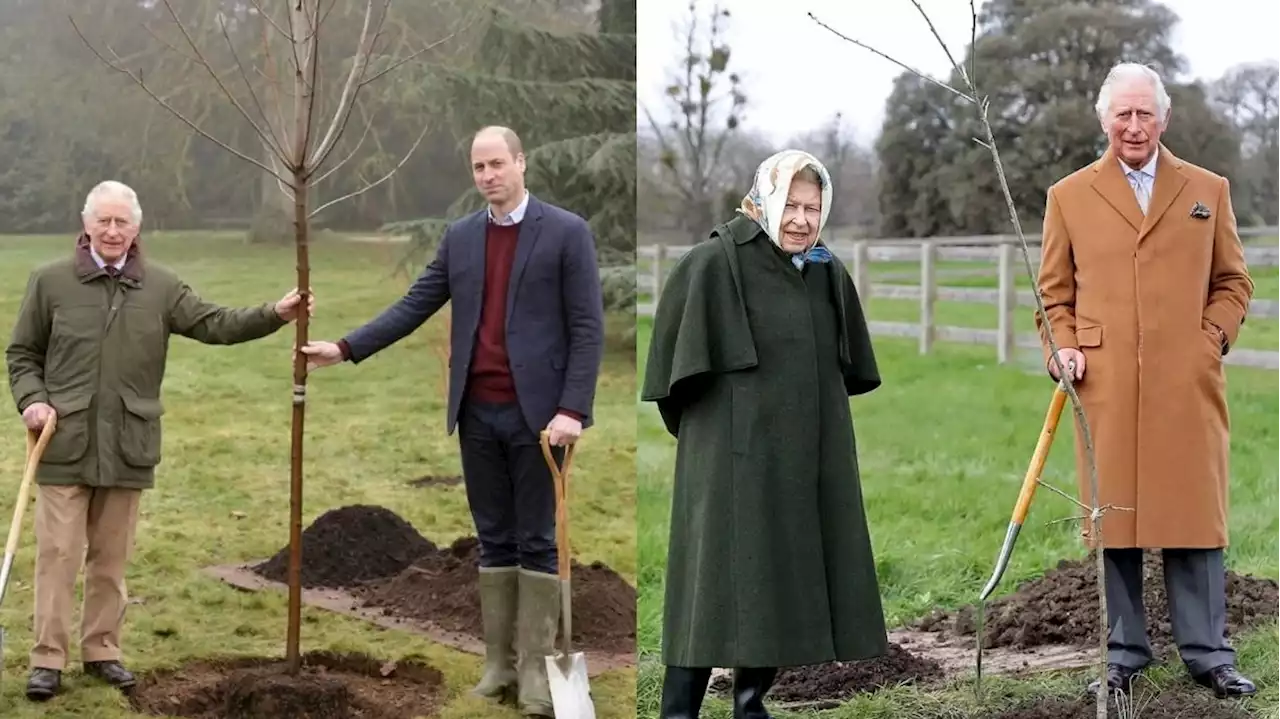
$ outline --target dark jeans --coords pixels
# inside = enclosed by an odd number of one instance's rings
[[[462,408],[458,431],[466,492],[481,549],[480,567],[518,566],[528,570],[553,574],[557,573],[557,551],[555,535],[555,499],[553,478],[542,452],[538,433],[529,428],[517,404],[491,404],[466,401]],[[557,464],[563,461],[563,449],[552,447]]]

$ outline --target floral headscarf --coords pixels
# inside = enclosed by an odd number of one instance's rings
[[[796,173],[806,166],[816,169],[821,179],[822,209],[814,246],[794,258],[798,266],[805,261],[825,262],[831,258],[825,248],[816,246],[830,213],[833,194],[831,178],[826,168],[811,154],[798,150],[785,150],[768,157],[757,169],[751,190],[743,199],[738,211],[758,223],[765,231],[773,242],[780,247],[781,222],[791,183]]]

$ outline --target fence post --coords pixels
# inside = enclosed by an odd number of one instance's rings
[[[864,314],[869,313],[869,302],[871,293],[868,242],[860,240],[853,243],[852,273],[855,286],[860,298]]]
[[[1014,245],[1003,241],[998,247],[998,296],[997,300],[998,322],[997,347],[998,363],[1003,364],[1013,361],[1015,349],[1015,315],[1018,305],[1018,297],[1013,263],[1014,255]]]
[[[667,246],[664,244],[654,244],[653,275],[653,303],[657,303],[660,297],[664,283],[665,277],[664,266],[667,253]]]
[[[936,272],[935,261],[937,253],[936,245],[926,240],[920,244],[920,302],[919,325],[919,351],[921,355],[930,353],[935,339],[935,318],[934,313],[937,293]]]

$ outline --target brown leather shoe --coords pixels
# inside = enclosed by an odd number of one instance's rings
[[[136,685],[136,677],[130,672],[118,661],[101,661],[99,662],[86,662],[84,666],[86,674],[101,679],[114,687],[122,690],[131,688]]]
[[[1131,689],[1133,679],[1140,671],[1119,664],[1109,663],[1107,667],[1107,675],[1108,693],[1117,692],[1127,695]],[[1091,696],[1096,696],[1099,686],[1099,681],[1095,678],[1088,686],[1088,691]]]
[[[1248,696],[1256,693],[1256,687],[1253,682],[1239,673],[1234,666],[1228,664],[1219,666],[1193,677],[1198,684],[1212,689],[1218,698],[1224,698],[1234,696]]]

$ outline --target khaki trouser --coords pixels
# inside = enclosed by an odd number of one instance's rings
[[[39,485],[35,523],[37,552],[35,578],[34,645],[30,655],[30,668],[65,669],[68,661],[76,580],[82,565],[85,570],[80,649],[83,662],[120,660],[120,632],[126,610],[127,596],[124,575],[133,547],[141,490],[131,489]]]

